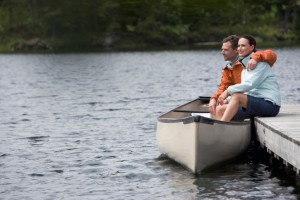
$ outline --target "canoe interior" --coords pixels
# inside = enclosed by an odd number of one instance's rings
[[[172,110],[160,116],[159,119],[178,119],[188,117],[192,116],[191,115],[191,113],[209,113],[208,107],[209,99],[211,98],[207,97],[199,97],[199,98],[187,103]]]
[[[179,121],[181,121],[185,123],[198,122],[202,122],[204,121],[208,123],[232,124],[233,125],[243,125],[251,123],[251,119],[247,119],[240,121],[235,121],[233,120],[229,122],[220,121],[220,120],[211,119],[209,113],[208,106],[210,98],[211,97],[200,97],[196,99],[178,107],[158,117],[158,121],[166,123],[171,123]]]

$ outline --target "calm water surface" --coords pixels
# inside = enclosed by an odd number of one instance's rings
[[[221,67],[224,63],[220,51],[211,50],[207,51],[177,51],[113,53],[25,55],[0,55],[0,199],[122,199],[270,199],[298,199],[300,194],[300,186],[292,179],[273,173],[267,165],[255,159],[256,155],[250,149],[243,158],[197,176],[192,174],[177,164],[161,156],[156,143],[155,133],[156,129],[156,118],[164,112],[202,95],[211,95],[216,89],[220,79]],[[278,62],[273,66],[281,86],[283,104],[300,104],[299,68],[300,58],[300,49],[274,49],[278,55]]]

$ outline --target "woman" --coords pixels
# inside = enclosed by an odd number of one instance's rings
[[[240,84],[233,85],[229,87],[220,95],[218,99],[218,103],[226,107],[224,114],[220,111],[217,115],[218,119],[225,121],[229,121],[233,119],[238,120],[242,120],[248,118],[252,118],[256,116],[265,117],[270,117],[275,116],[279,113],[281,102],[280,91],[279,86],[274,73],[267,63],[263,62],[259,62],[254,70],[248,71],[246,68],[248,62],[251,58],[252,53],[256,51],[256,43],[255,39],[251,36],[244,36],[239,39],[237,51],[241,59],[240,61],[244,68],[242,72]],[[224,100],[231,95],[231,98],[229,104],[224,104]],[[222,109],[216,109],[219,110],[224,110]]]

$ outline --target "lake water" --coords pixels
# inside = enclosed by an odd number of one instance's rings
[[[104,53],[66,54],[37,54],[33,55],[19,54],[0,54],[0,199],[18,200],[23,199],[132,199],[136,200],[147,199],[161,199],[166,200],[185,199],[296,199],[300,197],[300,187],[296,180],[284,174],[274,173],[266,163],[257,159],[256,151],[251,149],[240,159],[196,176],[179,165],[160,155],[155,136],[156,128],[156,120],[159,115],[173,108],[196,98],[200,95],[211,95],[217,88],[223,63],[222,56],[218,50],[193,51],[126,52]],[[281,87],[283,104],[300,104],[299,68],[300,60],[300,48],[282,48],[274,49],[278,56],[278,60],[274,67]]]

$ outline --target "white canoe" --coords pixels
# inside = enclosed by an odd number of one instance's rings
[[[166,155],[170,158],[183,165],[194,173],[199,173],[203,170],[212,166],[229,160],[243,153],[249,146],[251,138],[251,120],[240,121],[224,122],[211,119],[208,112],[208,107],[209,97],[199,97],[199,98],[172,110],[162,115],[158,119],[156,136],[159,148],[161,153]]]

